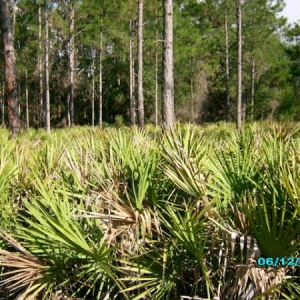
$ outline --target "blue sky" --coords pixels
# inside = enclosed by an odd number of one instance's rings
[[[288,18],[288,22],[291,23],[298,22],[296,21],[300,20],[300,0],[286,0],[286,6],[282,14]]]

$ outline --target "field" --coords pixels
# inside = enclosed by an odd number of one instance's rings
[[[300,250],[300,125],[292,123],[279,124],[254,123],[244,125],[242,132],[237,132],[233,125],[217,124],[200,127],[189,125],[179,125],[171,133],[164,132],[159,128],[147,127],[144,131],[136,127],[106,128],[77,127],[53,131],[49,136],[43,131],[26,131],[14,140],[8,141],[9,131],[0,128],[0,281],[0,299],[193,299],[295,299],[300,299]]]

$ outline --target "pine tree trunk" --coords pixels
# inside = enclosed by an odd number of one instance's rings
[[[229,52],[229,38],[228,19],[228,13],[226,8],[225,13],[225,53],[226,71],[226,109],[227,107],[226,113],[227,115],[226,116],[227,122],[231,122],[231,104],[230,85],[230,71]]]
[[[253,57],[252,61],[252,65],[251,80],[251,121],[253,121],[254,117],[254,104],[255,88],[255,60]]]
[[[12,138],[18,134],[20,130],[20,121],[18,111],[18,103],[17,90],[15,70],[15,64],[14,41],[13,33],[10,14],[8,5],[8,1],[4,0],[0,0],[1,8],[2,26],[1,30],[3,46],[3,50],[5,70],[5,75],[6,89],[5,98],[8,104],[8,109],[9,125],[11,132],[10,138]]]
[[[135,125],[136,121],[135,112],[135,107],[134,88],[134,66],[133,47],[133,32],[134,28],[133,24],[133,20],[131,17],[130,22],[130,35],[129,48],[129,52],[130,72],[130,112],[131,126]]]
[[[163,11],[164,19],[164,39],[163,62],[163,125],[167,130],[174,125],[175,120],[174,117],[174,89],[173,50],[173,5],[172,0],[164,0],[164,13]]]
[[[238,54],[238,60],[237,81],[237,118],[236,125],[238,130],[241,130],[242,124],[242,13],[241,6],[242,0],[237,0],[237,19],[238,23],[237,30]]]
[[[133,56],[132,61],[132,91],[133,89],[132,101],[134,112],[134,124],[138,123],[137,122],[137,113],[136,94],[136,74],[135,69],[136,71],[135,63],[135,59]]]
[[[70,109],[70,92],[67,97],[67,124],[70,128],[71,124]]]
[[[155,126],[158,126],[158,53],[157,44],[156,42],[155,55]],[[156,31],[156,41],[158,37],[158,31]]]
[[[95,64],[94,59],[93,57],[92,70],[92,100],[91,98],[92,104],[92,127],[96,126],[95,125],[95,73],[94,75],[95,69]]]
[[[29,129],[29,109],[28,104],[29,106],[28,101],[28,79],[27,68],[25,71],[25,104],[26,108],[25,106],[26,116],[26,129]]]
[[[43,99],[43,76],[42,47],[42,17],[41,4],[38,9],[38,35],[39,55],[38,62],[39,82],[39,93],[38,97],[39,97],[38,103],[39,113],[38,111],[39,117],[39,126],[42,126],[43,123],[45,118],[44,108]]]
[[[155,46],[155,126],[158,126],[158,40],[159,36],[158,29],[158,1],[156,0],[155,17],[156,15],[156,24],[155,39],[156,37]]]
[[[102,127],[103,110],[102,112],[103,105],[103,81],[102,76],[103,78],[102,65],[102,44],[103,36],[102,29],[101,27],[100,36],[100,42],[99,59],[99,124],[100,130]]]
[[[143,87],[143,0],[139,0],[138,3],[138,107],[139,123],[140,127],[144,128],[144,108]]]
[[[69,45],[70,49],[69,50],[70,52],[69,57],[70,77],[69,89],[70,95],[70,103],[69,107],[70,121],[70,126],[74,126],[74,81],[75,61],[75,39],[74,35],[75,15],[75,11],[74,4],[73,0],[71,0],[70,3],[70,15],[69,26],[70,24],[69,31]]]
[[[50,133],[50,100],[49,79],[49,19],[48,12],[47,1],[45,1],[45,12],[44,10],[45,16],[45,121],[46,129],[47,133]]]
[[[191,55],[190,60],[190,95],[191,99],[190,104],[190,123],[193,124],[194,122],[194,91],[193,74],[193,58]]]

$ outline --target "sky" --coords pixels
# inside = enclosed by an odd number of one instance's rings
[[[288,18],[288,22],[291,23],[298,22],[296,21],[300,20],[300,0],[286,0],[286,6],[282,14],[286,17]]]

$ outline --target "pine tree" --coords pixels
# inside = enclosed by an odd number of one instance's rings
[[[45,46],[45,74],[45,124],[47,133],[50,133],[50,86],[49,79],[49,15],[48,10],[49,10],[47,1],[45,1],[44,6],[45,29],[45,40],[44,38]]]
[[[139,123],[140,127],[144,128],[144,104],[143,85],[143,25],[144,27],[143,20],[143,0],[139,0],[138,3],[138,109]]]
[[[14,40],[13,30],[9,8],[9,3],[5,0],[1,0],[1,16],[2,22],[1,26],[3,47],[3,51],[5,67],[5,81],[6,85],[5,96],[8,106],[9,125],[11,132],[10,138],[14,137],[19,133],[20,129],[20,123],[18,107],[19,107],[19,103],[17,93],[16,79],[15,68],[15,63]]]
[[[241,0],[237,0],[236,6],[237,8],[237,42],[238,46],[237,61],[238,68],[237,69],[237,114],[236,125],[238,130],[241,130],[242,124],[242,2]]]
[[[164,127],[168,130],[173,126],[175,121],[174,116],[174,89],[173,50],[173,5],[172,0],[163,0],[164,8],[163,12],[164,24],[163,33],[164,31],[164,39],[163,62],[163,123]]]

